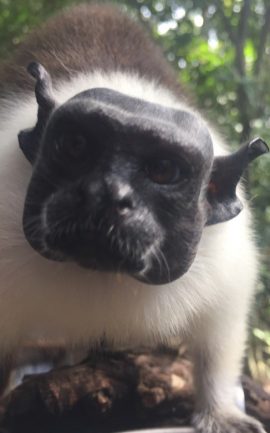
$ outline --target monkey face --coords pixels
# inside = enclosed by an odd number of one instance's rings
[[[100,270],[125,272],[137,278],[153,284],[167,283],[184,274],[192,263],[206,218],[206,210],[202,200],[202,192],[208,182],[212,159],[212,143],[206,127],[192,114],[151,104],[107,89],[92,89],[78,95],[56,109],[50,117],[43,134],[34,165],[25,203],[23,226],[27,240],[39,253],[52,260],[74,261],[82,266]]]
[[[236,194],[236,187],[245,168],[252,160],[269,151],[265,141],[257,138],[230,155],[213,158],[213,145],[206,125],[196,114],[154,104],[107,89],[99,88],[82,92],[58,107],[53,98],[50,75],[39,63],[31,63],[27,69],[37,81],[35,91],[38,104],[38,121],[33,129],[21,131],[18,136],[20,146],[25,156],[34,166],[26,197],[23,218],[24,233],[31,246],[48,259],[75,262],[84,267],[105,271],[124,272],[147,283],[164,284],[181,277],[189,268],[195,256],[204,226],[230,220],[241,211],[242,205]]]

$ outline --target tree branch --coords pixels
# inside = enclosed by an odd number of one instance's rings
[[[169,426],[178,428],[183,425],[189,425],[194,407],[193,370],[191,362],[184,355],[179,356],[178,352],[169,351],[161,353],[147,352],[143,351],[138,353],[126,352],[96,354],[78,365],[56,369],[48,373],[29,377],[1,401],[0,408],[2,415],[0,422],[0,430],[11,433],[51,433],[98,432],[109,433],[113,431],[124,431],[142,428]],[[266,431],[270,433],[270,395],[250,379],[244,378],[243,383],[246,400],[247,413],[255,416],[265,424]],[[190,433],[190,428],[182,432]],[[161,433],[169,433],[167,429]]]
[[[220,15],[223,22],[224,28],[228,35],[230,39],[233,44],[236,44],[236,35],[231,24],[230,19],[225,13],[224,11],[223,4],[224,3],[219,0],[217,0],[216,2],[215,0],[215,5],[219,14]]]
[[[248,26],[248,20],[250,13],[251,0],[244,0],[244,3],[241,11],[240,16],[237,35],[236,42],[236,66],[239,74],[243,77],[246,75],[246,69],[244,53],[244,47],[247,34]]]
[[[265,49],[268,33],[269,35],[270,27],[270,4],[267,5],[267,7],[265,3],[265,20],[263,25],[261,31],[260,35],[256,61],[254,67],[254,75],[258,76],[260,72],[264,54],[265,53]]]

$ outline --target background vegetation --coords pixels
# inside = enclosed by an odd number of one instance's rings
[[[234,149],[242,142],[258,135],[270,142],[270,0],[118,0],[124,7],[150,25],[154,36],[163,47],[168,59],[179,72],[179,79],[183,81],[197,97],[198,103],[205,113],[219,128]],[[248,189],[254,211],[258,240],[262,255],[261,276],[257,301],[257,308],[251,332],[251,347],[248,358],[247,368],[265,383],[270,383],[270,189],[270,156],[258,159],[253,165],[247,176]],[[75,0],[0,0],[0,60],[8,57],[31,28],[40,24],[50,15],[59,9],[81,1]]]

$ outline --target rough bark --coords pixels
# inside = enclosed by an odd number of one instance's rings
[[[46,374],[27,377],[24,382],[4,399],[1,406],[2,414],[1,427],[3,432],[16,433],[72,433],[89,433],[121,431],[141,428],[189,426],[194,401],[193,396],[192,363],[184,356],[179,356],[176,352],[158,353],[142,352],[136,353],[108,353],[89,358],[85,362],[71,367],[60,368]],[[270,433],[270,396],[258,385],[248,378],[244,376],[243,383],[247,401],[247,411],[265,424],[266,430]]]

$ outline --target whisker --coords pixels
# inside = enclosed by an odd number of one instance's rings
[[[156,258],[158,262],[160,267],[160,271],[162,270],[161,263],[163,262],[164,265],[167,272],[167,275],[169,280],[171,279],[170,270],[167,260],[164,254],[161,250],[159,246],[155,245],[154,248],[154,253]]]

